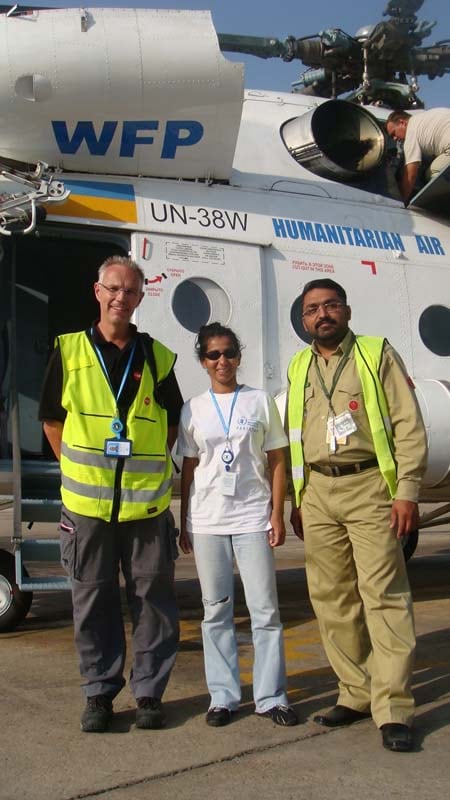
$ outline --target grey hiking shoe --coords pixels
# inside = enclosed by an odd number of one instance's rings
[[[97,696],[88,697],[85,709],[81,718],[81,730],[85,732],[93,732],[100,733],[106,731],[113,716],[113,711],[112,698],[107,695],[95,695]]]
[[[159,729],[163,727],[165,723],[165,719],[162,710],[162,705],[160,699],[149,697],[141,697],[136,700],[137,705],[136,716],[136,727],[143,729]]]

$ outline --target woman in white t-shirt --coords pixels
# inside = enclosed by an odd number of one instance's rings
[[[284,520],[285,472],[284,451],[287,441],[274,399],[265,392],[237,383],[237,371],[241,357],[241,344],[234,332],[216,322],[201,328],[196,341],[196,352],[211,381],[211,389],[183,404],[178,439],[178,454],[183,456],[180,547],[186,554],[193,550],[202,591],[204,614],[202,626],[206,678],[211,699],[206,721],[210,726],[228,725],[241,700],[238,654],[234,622],[233,583],[233,559],[239,568],[251,621],[254,650],[253,686],[256,713],[270,718],[278,725],[296,725],[298,720],[287,699],[283,636],[278,607],[273,548],[283,544],[285,536]]]

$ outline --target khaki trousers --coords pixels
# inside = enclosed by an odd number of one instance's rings
[[[438,174],[445,168],[450,165],[450,153],[443,153],[435,158],[430,165],[426,171],[425,175],[428,181],[434,177]]]
[[[389,527],[391,504],[386,485],[376,467],[358,474],[333,478],[311,471],[301,507],[305,536],[306,570],[311,601],[318,620],[323,643],[329,661],[339,680],[339,696],[338,703],[360,711],[370,711],[377,726],[392,722],[411,725],[414,715],[414,701],[410,689],[415,641],[412,601],[401,545]]]

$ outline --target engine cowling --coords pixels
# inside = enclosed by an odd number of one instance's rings
[[[314,173],[331,179],[343,181],[356,179],[375,169],[382,163],[386,149],[386,139],[378,121],[364,108],[348,102],[339,100],[331,100],[321,104],[303,115],[285,123],[282,130],[282,136],[286,146],[297,162]]]

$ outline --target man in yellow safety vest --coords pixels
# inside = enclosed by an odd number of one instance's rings
[[[89,733],[106,731],[113,717],[113,700],[125,683],[123,675],[126,647],[119,588],[119,567],[123,573],[132,624],[133,656],[130,684],[137,702],[136,725],[141,728],[160,728],[164,723],[161,699],[175,659],[179,637],[178,614],[174,591],[174,562],[176,555],[176,535],[170,510],[172,466],[170,452],[176,438],[182,399],[173,370],[176,356],[161,343],[138,331],[129,320],[143,297],[144,273],[131,259],[115,255],[102,263],[94,289],[101,317],[85,331],[59,336],[46,372],[39,413],[47,437],[61,466],[62,516],[60,526],[62,562],[72,581],[75,639],[87,703],[81,719],[81,729]]]
[[[306,284],[301,297],[303,325],[313,344],[295,354],[289,366],[288,422],[295,501],[292,516],[294,532],[304,540],[308,586],[327,656],[339,680],[338,704],[329,712],[315,717],[317,723],[331,727],[347,725],[371,715],[382,733],[383,746],[398,751],[411,750],[414,704],[410,686],[415,639],[411,598],[400,539],[418,527],[418,491],[426,463],[426,435],[412,383],[398,354],[384,338],[357,336],[348,328],[351,314],[344,289],[331,279],[318,279]]]

